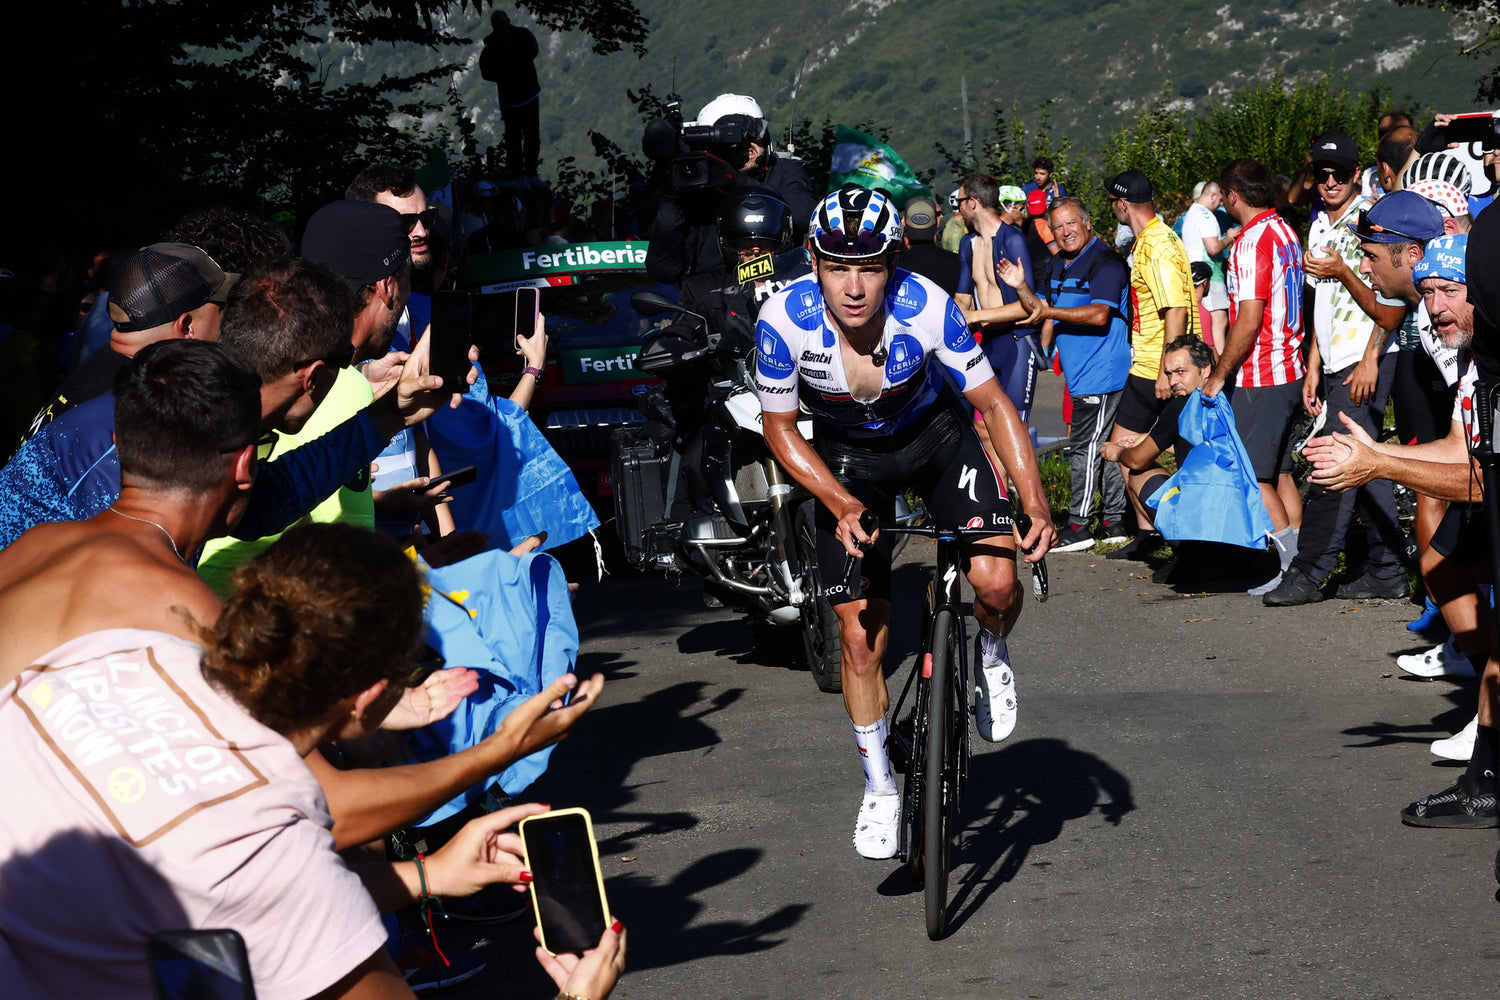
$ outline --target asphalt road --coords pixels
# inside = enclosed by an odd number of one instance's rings
[[[1393,656],[1422,646],[1403,629],[1411,604],[1339,602],[1272,610],[1239,592],[1189,591],[1151,583],[1147,567],[1079,553],[1052,556],[1053,600],[1028,606],[1010,643],[1018,679],[1020,726],[1003,745],[977,743],[953,888],[956,927],[946,941],[925,939],[921,897],[894,863],[860,859],[849,841],[863,783],[841,699],[818,693],[807,673],[756,660],[746,631],[729,611],[704,609],[692,578],[614,577],[580,595],[576,609],[585,635],[579,670],[608,676],[602,702],[556,752],[550,771],[531,791],[536,799],[593,811],[612,908],[629,928],[629,972],[614,995],[623,998],[949,997],[1278,998],[1495,997],[1497,976],[1495,833],[1412,830],[1398,823],[1399,807],[1450,782],[1458,772],[1430,755],[1427,744],[1460,728],[1473,713],[1474,685],[1403,680]],[[492,970],[462,996],[551,997],[551,989],[528,954],[524,921],[494,930],[486,946]],[[894,654],[915,649],[914,631],[931,543],[914,539],[898,572]]]

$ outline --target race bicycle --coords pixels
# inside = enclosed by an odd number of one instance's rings
[[[921,632],[922,640],[905,684],[890,713],[890,754],[894,765],[905,770],[898,856],[924,888],[927,935],[934,941],[945,936],[948,926],[948,885],[953,841],[957,837],[959,801],[967,781],[970,753],[969,698],[971,690],[966,619],[972,615],[972,604],[962,598],[961,550],[964,543],[994,536],[994,528],[954,528],[892,525],[879,527],[881,531],[934,538],[937,542],[936,573],[929,588]],[[1048,576],[1044,558],[1031,565],[1033,595],[1039,603],[1048,600]],[[1021,538],[1030,531],[1030,519],[1021,511],[1014,516]],[[909,697],[914,701],[909,722],[901,719]],[[855,560],[851,556],[845,576],[851,576]],[[874,522],[861,524],[869,534]]]

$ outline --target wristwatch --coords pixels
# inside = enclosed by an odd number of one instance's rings
[[[523,370],[523,375],[529,375],[533,376],[539,385],[543,380],[545,373],[543,369],[528,365]]]

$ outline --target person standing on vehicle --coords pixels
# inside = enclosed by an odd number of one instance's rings
[[[994,742],[1008,737],[1016,722],[1015,686],[1004,639],[1020,613],[1011,505],[972,425],[945,382],[944,371],[989,423],[991,437],[1033,520],[1023,544],[1030,562],[1043,557],[1056,538],[1027,431],[968,329],[959,307],[932,282],[895,266],[903,228],[895,206],[884,194],[849,185],[828,196],[814,212],[809,231],[815,274],[775,294],[762,308],[757,326],[756,381],[767,445],[789,474],[817,497],[817,554],[823,589],[839,617],[844,695],[865,774],[865,792],[854,834],[855,848],[866,858],[890,858],[897,850],[900,804],[886,751],[888,695],[881,666],[890,617],[891,535],[867,534],[858,522],[867,509],[889,522],[895,497],[910,487],[922,495],[936,524],[994,528],[996,535],[964,547],[981,630],[975,713],[981,737]],[[845,555],[863,556],[861,590],[857,595],[843,578]],[[817,450],[797,429],[800,402],[812,411]]]
[[[495,83],[504,126],[505,165],[507,170],[521,177],[536,177],[539,154],[539,84],[534,61],[539,51],[535,35],[528,29],[512,24],[505,11],[495,10],[490,17],[492,31],[484,40],[479,62],[482,79]]]

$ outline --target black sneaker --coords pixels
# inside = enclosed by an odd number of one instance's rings
[[[1139,530],[1130,543],[1117,550],[1106,555],[1105,559],[1122,560],[1128,559],[1142,561],[1149,559],[1165,542],[1163,536],[1154,530]]]
[[[1339,599],[1358,600],[1387,599],[1406,599],[1409,595],[1404,574],[1384,580],[1375,579],[1366,574],[1356,580],[1342,585],[1337,590],[1336,595]]]
[[[1404,824],[1417,827],[1453,829],[1489,829],[1500,828],[1500,816],[1497,816],[1496,797],[1493,791],[1475,794],[1470,793],[1460,779],[1444,790],[1414,802],[1401,811],[1401,819]]]
[[[1097,544],[1116,544],[1126,542],[1129,538],[1120,519],[1115,518],[1111,519],[1101,519],[1099,527],[1093,534]]]
[[[1262,597],[1264,606],[1285,607],[1296,606],[1324,601],[1326,597],[1321,585],[1316,583],[1293,564],[1283,573],[1280,585]]]
[[[1056,552],[1086,551],[1095,545],[1095,538],[1086,524],[1071,522],[1058,533],[1058,543],[1052,547],[1051,551]]]

